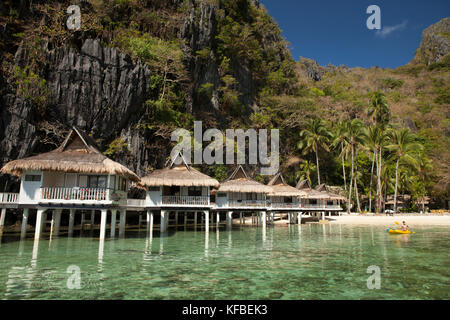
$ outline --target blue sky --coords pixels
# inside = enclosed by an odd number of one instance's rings
[[[404,0],[307,0],[260,0],[283,31],[283,36],[291,45],[291,51],[296,61],[300,56],[314,59],[321,65],[339,65],[343,64],[352,67],[370,67],[377,66],[385,68],[393,68],[404,65],[412,59],[416,50],[420,43],[423,29],[445,17],[450,17],[450,0],[432,0],[426,1]],[[366,22],[370,14],[365,13],[368,5],[378,5],[381,10],[381,30],[369,30],[366,26]]]

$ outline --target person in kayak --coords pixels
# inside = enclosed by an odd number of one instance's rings
[[[408,225],[407,225],[405,221],[403,221],[401,226],[400,227],[402,231],[405,231],[410,230]]]

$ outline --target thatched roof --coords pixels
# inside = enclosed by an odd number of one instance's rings
[[[180,152],[172,161],[171,165],[163,169],[155,170],[141,179],[140,185],[147,187],[154,186],[190,186],[213,187],[219,187],[219,182],[215,179],[206,175],[191,167],[187,164]],[[178,157],[181,157],[183,163],[176,166],[175,162]]]
[[[307,189],[311,190],[312,189],[308,181],[308,180],[304,179],[306,180],[299,180],[296,186],[296,188],[300,190]]]
[[[302,180],[297,183],[296,188],[306,193],[306,196],[303,198],[312,199],[321,199],[332,200],[339,199],[336,197],[340,197],[340,196],[324,191],[320,191],[312,188],[307,180]],[[323,189],[323,185],[319,185],[320,188]]]
[[[219,186],[218,192],[229,192],[252,193],[264,193],[268,194],[268,193],[272,192],[272,188],[258,182],[247,176],[247,175],[240,164],[233,173],[224,182],[220,183],[220,188]]]
[[[268,196],[277,196],[290,197],[294,196],[303,197],[307,195],[307,193],[291,186],[286,183],[281,173],[279,173],[273,177],[268,184],[272,188],[272,192],[268,194],[270,195]]]
[[[320,192],[325,193],[329,196],[329,200],[340,200],[345,201],[346,199],[347,198],[330,190],[333,188],[328,186],[324,183],[317,186],[316,186],[315,190]],[[332,187],[335,188],[336,190],[336,187]]]
[[[76,128],[73,128],[64,141],[58,148],[52,151],[34,156],[9,162],[1,169],[0,172],[20,176],[23,171],[46,171],[80,173],[114,174],[125,177],[135,182],[139,181],[139,177],[126,167],[108,158],[99,151],[93,139]]]

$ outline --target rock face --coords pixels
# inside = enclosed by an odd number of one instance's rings
[[[303,70],[306,76],[314,80],[315,81],[320,81],[322,77],[322,75],[326,72],[326,68],[319,65],[315,60],[307,58],[300,57],[299,62],[303,67]]]
[[[120,155],[113,158],[132,169],[139,175],[145,175],[147,167],[161,167],[170,151],[167,147],[163,150],[152,144],[153,137],[147,137],[137,127],[142,121],[145,111],[143,104],[149,97],[149,83],[151,72],[148,67],[116,48],[107,47],[95,39],[85,39],[78,48],[68,44],[55,48],[45,49],[45,64],[39,76],[45,79],[48,90],[48,102],[45,114],[42,117],[35,105],[15,95],[14,91],[8,88],[0,71],[0,97],[2,117],[0,123],[0,167],[9,161],[54,149],[60,141],[62,130],[74,125],[92,135],[104,151],[113,139],[120,138],[128,145],[129,155]],[[194,108],[194,93],[205,83],[213,83],[213,91],[211,99],[211,110],[219,109],[219,98],[218,89],[221,85],[218,64],[212,52],[209,59],[197,59],[196,52],[205,48],[214,48],[217,34],[217,5],[208,1],[190,1],[189,6],[179,30],[178,37],[183,41],[187,68],[191,77],[192,85],[186,99],[186,112],[192,113]],[[242,104],[250,108],[254,103],[255,91],[251,72],[245,64],[236,60],[231,64]],[[23,67],[27,65],[28,53],[20,47],[15,54],[15,65]],[[0,176],[0,190],[5,189],[6,182],[10,177]],[[177,6],[179,1],[173,0],[173,5]]]
[[[0,124],[1,139],[0,150],[2,164],[14,159],[30,155],[36,152],[48,151],[45,147],[37,145],[39,138],[36,134],[40,121],[47,121],[64,125],[75,125],[93,135],[99,142],[112,140],[119,134],[129,145],[134,146],[133,155],[139,159],[139,167],[136,161],[126,164],[136,170],[148,166],[148,160],[144,153],[144,139],[135,128],[143,113],[142,104],[147,94],[150,71],[147,66],[133,62],[129,56],[113,48],[105,47],[97,40],[87,39],[79,50],[66,46],[47,51],[47,74],[46,79],[49,92],[49,105],[44,120],[32,104],[11,94],[2,97],[2,120]],[[16,63],[20,65],[25,64],[26,53],[19,49],[16,55]]]
[[[437,62],[441,61],[450,51],[450,18],[445,18],[437,23],[432,25],[424,30],[422,36],[422,40],[420,45],[415,54],[414,62],[419,63],[423,63],[427,65]]]

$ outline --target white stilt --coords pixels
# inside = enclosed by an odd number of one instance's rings
[[[70,209],[69,218],[69,225],[68,236],[71,237],[73,236],[73,231],[75,215],[75,209]]]
[[[4,227],[6,214],[6,208],[2,208],[1,210],[0,223],[0,227]]]
[[[94,225],[95,219],[95,210],[91,210],[91,216],[90,227],[92,231]]]
[[[153,233],[153,212],[149,210],[147,212],[147,236],[149,236],[151,237]]]
[[[85,219],[85,214],[86,213],[82,212],[81,217],[81,230],[83,230]]]
[[[52,223],[54,227],[53,235],[56,236],[60,235],[59,234],[60,228],[61,216],[62,210],[60,209],[56,209],[58,210],[54,210],[52,214]]]
[[[208,211],[204,211],[205,219],[205,231],[209,231],[209,213]]]
[[[197,228],[197,210],[194,214],[194,225],[196,231]]]
[[[119,233],[119,237],[123,237],[125,235],[126,219],[126,210],[120,210],[120,216]]]
[[[301,218],[301,213],[300,211],[297,215],[297,222],[300,226],[301,225],[301,221],[302,217]]]
[[[228,212],[227,213],[227,227],[230,228],[232,227],[232,213],[234,212],[230,211]]]
[[[242,213],[241,211],[239,215],[240,221],[241,226],[243,224],[243,220]]]
[[[161,210],[161,217],[160,228],[160,232],[166,232],[167,230],[167,212],[163,210]]]
[[[322,211],[321,215],[321,219],[324,220],[325,216],[325,212]]]
[[[23,211],[22,225],[21,228],[21,237],[19,238],[24,239],[26,236],[26,230],[28,218],[29,213],[29,209],[27,208],[26,207]]]
[[[39,239],[40,238],[44,228],[46,219],[47,218],[47,214],[45,213],[45,209],[38,209],[37,212],[36,224],[35,229],[35,240]]]
[[[111,217],[110,236],[111,238],[115,238],[116,226],[116,218],[117,214],[116,210],[111,210]]]
[[[266,228],[266,212],[264,211],[262,212],[261,213],[261,223],[263,228]]]
[[[175,212],[175,225],[177,228],[179,220],[179,216],[178,212]]]
[[[100,239],[105,239],[106,229],[107,213],[107,209],[102,209],[101,212],[101,216],[100,233]]]
[[[219,227],[220,221],[220,213],[218,212],[216,212],[216,227]]]
[[[184,213],[184,226],[186,229],[187,225],[187,214],[189,213],[185,212]]]

